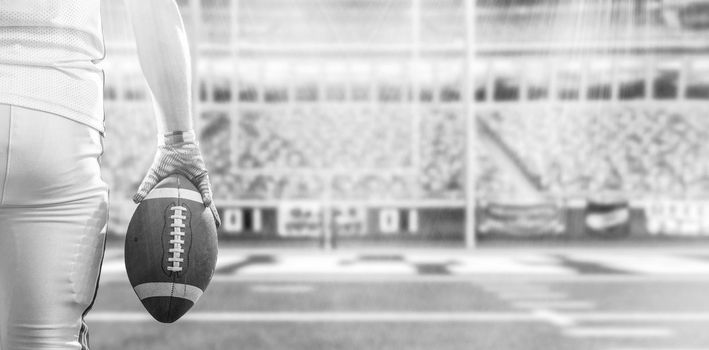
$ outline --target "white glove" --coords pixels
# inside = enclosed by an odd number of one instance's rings
[[[209,207],[214,217],[217,227],[221,226],[221,221],[214,203],[207,169],[198,146],[194,139],[195,139],[193,130],[188,132],[178,132],[166,134],[164,140],[159,145],[153,162],[142,182],[137,192],[133,197],[133,202],[138,203],[142,201],[157,183],[172,174],[181,174],[191,181],[200,191],[204,205]]]

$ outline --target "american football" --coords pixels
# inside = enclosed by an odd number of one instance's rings
[[[149,313],[158,321],[164,323],[172,323],[179,319],[196,303],[207,287],[214,273],[217,257],[217,234],[215,221],[209,208],[205,207],[198,190],[188,179],[181,175],[172,175],[159,183],[137,207],[129,223],[125,243],[125,265],[130,282],[136,294]]]

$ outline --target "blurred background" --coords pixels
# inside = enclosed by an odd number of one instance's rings
[[[195,121],[223,222],[219,232],[222,249],[214,295],[181,326],[183,340],[175,341],[169,328],[131,327],[132,322],[147,324],[137,305],[104,300],[94,318],[100,333],[109,323],[126,322],[124,337],[101,335],[103,348],[161,348],[175,342],[188,348],[419,349],[656,349],[657,345],[709,348],[709,340],[698,337],[695,331],[709,322],[709,305],[701,296],[707,285],[709,212],[709,4],[706,0],[178,0],[190,41],[193,65]],[[104,178],[111,185],[110,242],[104,274],[120,271],[122,239],[135,206],[130,199],[153,159],[156,136],[150,95],[138,64],[127,12],[120,1],[103,1],[104,29],[107,45],[105,97],[107,130],[103,160]],[[190,337],[187,325],[195,322],[217,333],[212,336]],[[109,277],[103,292],[135,298]],[[125,343],[128,334],[142,333],[134,343]],[[382,334],[381,323],[391,324],[390,335]],[[651,326],[626,325],[643,319]]]
[[[290,241],[330,247],[340,244],[386,241],[471,247],[485,238],[494,236],[584,238],[584,210],[604,211],[609,204],[629,212],[625,221],[632,227],[613,234],[643,239],[659,235],[699,236],[707,232],[702,213],[709,186],[709,119],[704,117],[709,103],[708,6],[703,1],[539,0],[476,1],[468,6],[461,0],[358,1],[196,0],[179,2],[191,40],[195,81],[195,119],[224,224],[221,232],[223,239],[278,243]],[[152,160],[155,133],[150,96],[138,65],[127,15],[121,1],[105,2],[107,138],[103,163],[106,180],[112,185],[111,232],[123,235],[134,206],[129,199]]]

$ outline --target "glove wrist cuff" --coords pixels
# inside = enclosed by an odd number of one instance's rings
[[[161,135],[158,135],[158,145],[161,146],[165,145],[168,146],[183,143],[196,143],[196,134],[194,130],[188,130],[186,131],[175,131],[167,132]]]

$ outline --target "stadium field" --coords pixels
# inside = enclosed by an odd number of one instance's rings
[[[108,250],[100,291],[94,309],[87,319],[91,330],[91,344],[98,349],[486,349],[587,349],[616,350],[709,349],[709,335],[704,331],[709,324],[709,300],[705,297],[709,283],[709,258],[693,250],[665,252],[585,249],[561,253],[500,250],[469,253],[458,251],[384,254],[380,253],[266,252],[250,253],[238,250],[222,250],[215,280],[196,307],[184,318],[172,325],[158,324],[144,311],[121,270],[122,257],[119,250]]]

